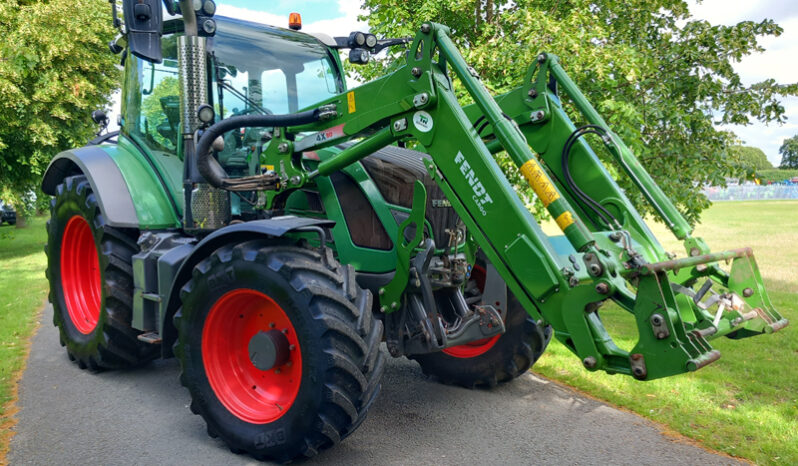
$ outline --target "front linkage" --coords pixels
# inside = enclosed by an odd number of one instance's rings
[[[551,55],[541,55],[519,88],[493,99],[456,49],[445,26],[425,22],[411,44],[405,65],[395,72],[316,105],[297,125],[277,129],[264,153],[265,163],[276,170],[242,180],[228,179],[206,151],[218,133],[213,126],[199,139],[199,171],[215,187],[245,190],[266,187],[268,208],[279,208],[290,191],[339,170],[398,140],[415,140],[431,157],[426,166],[479,246],[530,315],[551,325],[558,339],[581,358],[586,369],[631,375],[644,381],[699,369],[721,356],[707,341],[722,335],[741,337],[776,331],[788,324],[771,306],[752,255],[749,249],[713,254],[702,240],[690,236],[690,227],[619,138],[615,136]],[[683,239],[690,257],[674,261],[668,256],[583,138],[591,132],[600,135],[610,152],[678,238]],[[491,154],[506,151],[564,233],[564,238],[547,236],[520,200]],[[616,347],[596,311],[609,298],[635,317],[639,334],[638,344],[629,352]],[[405,284],[413,263],[409,253],[421,247],[420,234],[408,242],[404,230],[420,226],[418,213],[401,226],[397,243],[401,244],[397,274]],[[556,90],[559,83],[590,124],[577,129],[564,113]],[[389,284],[379,295],[380,309],[389,316],[398,307],[403,288]],[[462,109],[453,93],[449,67],[461,81],[476,103]],[[227,128],[266,124],[234,117],[223,121]],[[358,141],[340,151],[321,150],[351,140]],[[732,260],[731,274],[723,273],[717,262]],[[309,151],[319,154],[319,163],[301,159]],[[414,210],[423,204],[423,188],[418,188]]]

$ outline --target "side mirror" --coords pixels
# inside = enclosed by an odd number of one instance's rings
[[[103,110],[94,110],[91,115],[92,120],[97,124],[102,126],[106,126],[109,124],[109,120],[107,116]]]
[[[161,5],[161,0],[123,0],[123,8],[128,46],[133,55],[145,60],[159,64],[162,60],[161,39],[163,24]]]

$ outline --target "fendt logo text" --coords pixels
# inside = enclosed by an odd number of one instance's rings
[[[459,151],[455,158],[455,163],[459,165],[460,171],[471,186],[474,194],[472,199],[484,217],[486,214],[485,205],[493,202],[492,199],[474,172],[469,163],[465,159],[462,153]]]

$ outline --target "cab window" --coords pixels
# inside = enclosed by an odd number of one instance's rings
[[[139,142],[147,146],[151,151],[175,155],[177,151],[177,143],[180,132],[179,80],[176,47],[176,35],[162,38],[163,59],[162,63],[153,63],[142,60],[136,60],[128,66],[128,78],[125,118],[125,130]]]

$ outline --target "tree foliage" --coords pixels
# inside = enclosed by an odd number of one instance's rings
[[[699,192],[701,184],[723,185],[725,177],[744,175],[739,166],[726,155],[726,149],[735,139],[732,133],[717,130],[712,123],[748,124],[753,120],[779,122],[785,119],[780,97],[798,93],[798,84],[780,85],[771,79],[746,87],[731,65],[749,53],[761,50],[760,37],[781,35],[782,29],[772,20],[742,22],[733,26],[714,25],[691,17],[686,2],[681,0],[414,0],[365,0],[371,32],[390,37],[412,36],[423,21],[435,21],[448,25],[460,51],[494,93],[502,93],[520,84],[525,71],[541,51],[558,54],[564,67],[616,132],[625,140],[663,189],[694,223],[709,201]],[[625,179],[619,180],[637,206],[650,213],[641,196]]]
[[[779,183],[784,182],[798,176],[798,169],[783,169],[775,168],[773,169],[761,170],[756,173],[757,178],[760,180],[761,184]]]
[[[108,1],[102,0],[1,0],[0,5],[0,128],[0,195],[23,207],[25,194],[35,190],[48,163],[60,151],[85,144],[97,129],[90,116],[92,110],[106,107],[112,92],[118,85],[120,73],[114,68],[117,58],[109,53],[107,44],[113,38]]]
[[[772,169],[773,167],[762,150],[755,147],[736,145],[728,147],[728,154],[731,159],[732,160],[750,171],[757,171],[761,170]]]
[[[798,135],[784,140],[778,152],[782,155],[782,157],[780,168],[785,168],[798,169]]]

